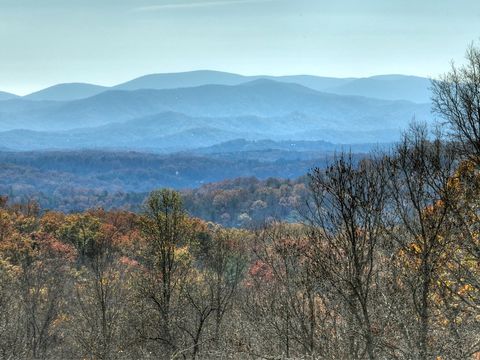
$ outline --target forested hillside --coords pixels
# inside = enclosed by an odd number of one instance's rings
[[[428,140],[424,128],[416,127],[407,135],[394,154],[355,162],[347,155],[340,156],[325,170],[313,169],[307,182],[311,195],[301,223],[290,224],[269,220],[253,229],[229,229],[186,215],[180,195],[172,190],[154,191],[149,195],[140,212],[94,210],[72,214],[50,211],[42,213],[35,203],[7,205],[6,198],[0,204],[0,327],[0,352],[4,358],[77,358],[146,359],[197,358],[208,359],[273,357],[298,358],[308,356],[323,359],[377,358],[420,359],[468,359],[478,354],[479,302],[480,297],[477,219],[480,182],[478,157],[472,153],[470,158],[459,157],[450,144]],[[282,184],[270,179],[263,186],[247,180],[223,185],[223,192],[208,188],[187,195],[185,203],[206,215],[209,209],[196,203],[201,196],[210,196],[208,203],[225,211],[221,216],[225,220],[231,210],[244,205],[245,189],[263,197],[249,206],[255,211],[264,212],[272,197],[284,195],[280,202],[295,202],[307,191],[303,182]]]
[[[212,148],[200,149],[197,154],[163,155],[128,152],[82,151],[60,152],[0,152],[0,193],[8,196],[10,203],[25,203],[34,199],[44,209],[61,211],[67,213],[95,208],[140,211],[142,203],[150,191],[160,187],[170,187],[179,190],[184,200],[187,212],[194,216],[226,226],[237,227],[257,226],[273,219],[292,222],[301,221],[309,194],[306,173],[315,167],[326,168],[343,149],[327,143],[320,144],[307,142],[291,143],[253,142],[237,141]],[[364,152],[350,155],[355,162],[369,155]],[[364,145],[353,149],[365,151],[373,146]],[[319,145],[328,151],[316,151]]]
[[[480,51],[479,32],[480,0],[445,1],[311,0],[0,0],[0,360],[480,360]]]
[[[307,184],[306,176],[293,180],[274,178],[260,180],[254,177],[239,178],[203,185],[198,188],[180,190],[179,192],[184,202],[186,212],[190,215],[228,227],[255,227],[274,220],[292,222],[299,222],[304,216],[306,203],[310,195]],[[9,204],[35,202],[44,210],[52,210],[66,213],[79,212],[94,208],[109,210],[126,210],[141,213],[144,200],[148,196],[148,192],[134,192],[114,191],[110,192],[104,189],[87,188],[70,186],[60,187],[50,191],[46,190],[40,191],[32,188],[26,189],[17,185],[4,192]],[[8,196],[8,192],[15,195]]]
[[[281,158],[270,161],[263,161],[247,157],[245,159],[235,158],[236,155],[198,156],[186,154],[162,155],[128,152],[81,151],[73,152],[0,153],[3,192],[13,186],[19,187],[24,185],[32,190],[50,192],[62,186],[78,187],[142,192],[151,190],[157,187],[171,187],[175,188],[196,187],[202,184],[230,178],[254,176],[261,178],[273,177],[294,178],[303,175],[314,166],[323,166],[331,160],[332,154],[318,154],[317,157],[300,160],[294,157],[286,160]]]
[[[434,83],[434,111],[449,123],[450,138],[438,132],[431,134],[427,125],[414,123],[391,152],[374,152],[359,159],[348,153],[336,154],[325,168],[313,168],[305,178],[295,181],[240,179],[202,187],[182,194],[166,189],[151,191],[138,212],[95,209],[71,214],[42,210],[34,200],[18,205],[4,197],[0,198],[0,353],[3,358],[55,359],[59,358],[138,359],[312,358],[323,359],[475,359],[479,357],[480,293],[479,277],[480,139],[475,127],[478,121],[478,87],[473,87],[480,58],[480,50],[470,49],[468,66]],[[237,230],[197,218],[191,214],[241,228]],[[18,159],[25,164],[31,160],[28,155]],[[291,222],[274,220],[276,214]],[[54,161],[62,165],[62,156]]]

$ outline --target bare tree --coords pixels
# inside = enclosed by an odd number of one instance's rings
[[[452,62],[451,71],[432,82],[433,98],[433,111],[442,117],[445,122],[449,125],[452,131],[453,138],[458,141],[464,154],[471,155],[480,156],[480,48],[471,45],[466,53],[466,64],[462,66],[455,66]]]
[[[439,338],[432,336],[433,332],[432,321],[434,317],[432,299],[438,277],[438,273],[450,239],[448,216],[451,209],[452,193],[449,189],[448,183],[454,169],[455,159],[450,147],[444,145],[440,139],[429,141],[427,127],[423,125],[413,124],[410,131],[406,133],[402,141],[397,147],[395,154],[390,158],[388,167],[389,177],[388,185],[394,213],[393,219],[394,223],[389,236],[399,245],[399,265],[403,274],[401,288],[406,288],[409,294],[409,310],[413,310],[413,319],[399,319],[399,323],[402,324],[405,343],[404,353],[415,359],[429,359],[439,351]],[[399,341],[396,346],[401,350],[402,346]]]
[[[178,251],[181,246],[187,244],[190,236],[190,229],[180,196],[177,192],[169,190],[160,190],[152,192],[146,201],[144,215],[141,219],[141,227],[143,235],[147,241],[146,253],[144,255],[145,271],[143,279],[139,285],[141,294],[146,301],[147,308],[145,316],[146,324],[142,336],[147,340],[156,342],[160,345],[164,355],[167,359],[178,350],[174,331],[175,311],[175,306],[181,284],[189,270],[189,264],[183,260]]]
[[[72,316],[74,320],[72,326],[72,340],[79,345],[80,351],[85,357],[105,360],[112,359],[117,359],[124,350],[122,346],[126,339],[120,339],[122,332],[125,310],[128,303],[129,291],[122,283],[127,281],[124,269],[118,261],[119,250],[116,243],[117,231],[113,226],[104,225],[96,235],[89,259],[85,261],[85,266],[76,272],[74,298],[72,309]]]
[[[329,345],[327,340],[330,329],[326,320],[330,315],[321,292],[317,286],[318,282],[315,272],[314,265],[309,255],[312,251],[311,240],[308,236],[307,228],[302,225],[274,223],[267,226],[256,233],[253,248],[254,255],[247,279],[243,312],[256,329],[257,343],[249,342],[249,352],[257,355],[262,354],[290,357],[302,356],[307,354],[313,357],[320,356],[325,357],[328,352]]]
[[[247,238],[249,234],[242,230],[225,229],[217,225],[211,225],[209,239],[201,242],[201,254],[197,254],[197,266],[203,270],[208,288],[208,293],[211,295],[214,312],[214,342],[217,347],[221,347],[223,321],[227,312],[232,306],[233,299],[237,294],[238,288],[243,277],[246,264],[245,245],[241,243]]]
[[[343,304],[342,322],[346,324],[348,340],[347,351],[344,356],[353,359],[360,359],[366,355],[370,360],[378,357],[378,348],[379,324],[375,324],[375,298],[378,294],[378,287],[375,282],[379,269],[378,264],[377,248],[383,234],[382,214],[385,206],[386,192],[385,183],[381,169],[382,160],[368,159],[355,164],[351,155],[341,154],[327,170],[315,169],[311,174],[311,187],[314,200],[309,221],[316,244],[315,260],[319,278],[327,281],[338,303]]]

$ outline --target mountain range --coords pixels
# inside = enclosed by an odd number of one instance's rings
[[[143,76],[111,87],[82,83],[72,83],[58,84],[35,92],[23,97],[31,100],[66,101],[80,99],[96,95],[107,90],[173,89],[185,87],[194,87],[204,85],[236,85],[260,79],[268,79],[288,83],[295,83],[319,91],[342,95],[351,95],[371,97],[389,100],[406,100],[421,103],[430,102],[430,80],[422,77],[399,75],[384,75],[361,78],[337,78],[306,75],[274,76],[261,75],[247,76],[224,72],[205,70],[177,73],[153,74]],[[9,93],[7,97],[3,97],[0,92],[0,101],[17,96]]]
[[[81,99],[93,96],[105,91],[109,89],[108,87],[84,83],[66,83],[64,84],[58,84],[38,91],[30,94],[23,97],[25,99],[31,100],[46,101],[68,101]]]
[[[432,121],[429,102],[424,102],[428,94],[427,79],[397,75],[388,75],[359,79],[343,79],[308,76],[265,77],[252,77],[212,71],[198,71],[186,73],[149,75],[112,87],[105,87],[81,83],[57,85],[23,97],[0,92],[0,144],[3,149],[16,150],[87,149],[120,150],[141,150],[164,152],[190,151],[241,139],[245,141],[323,141],[340,144],[385,143],[395,141],[413,118],[428,122]]]

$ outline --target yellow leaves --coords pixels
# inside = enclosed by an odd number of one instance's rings
[[[12,264],[8,261],[7,260],[0,257],[0,276],[6,276],[6,277],[11,279],[17,277],[21,272],[21,268],[18,266]]]
[[[110,280],[106,277],[102,277],[99,282],[100,282],[100,284],[104,287],[105,287],[109,284]]]
[[[480,238],[480,232],[473,230],[470,234],[471,238],[475,241],[478,241]]]
[[[460,179],[457,175],[454,176],[448,179],[447,184],[447,188],[451,191],[455,191],[455,192],[460,190],[460,184],[461,186]]]
[[[451,288],[454,284],[454,282],[452,280],[446,279],[445,280],[441,280],[437,281],[437,285],[442,286],[440,287],[444,287]]]
[[[465,160],[461,162],[458,168],[457,173],[459,175],[464,175],[473,173],[476,169],[476,162],[478,161],[469,160]]]
[[[207,280],[206,273],[203,272],[197,269],[192,269],[189,273],[189,278],[190,282],[199,285],[205,285]]]
[[[409,246],[410,251],[414,252],[416,254],[420,254],[422,251],[421,247],[416,243],[412,242]]]
[[[437,242],[441,244],[445,244],[446,242],[446,240],[444,236],[440,235],[439,234],[436,238]]]
[[[183,247],[179,247],[175,249],[175,254],[177,258],[187,257],[191,257],[190,256],[189,252],[188,247],[184,246]]]
[[[429,219],[435,221],[435,219],[439,217],[443,214],[445,206],[445,202],[442,200],[437,200],[436,202],[430,205],[425,207],[423,210],[423,215],[427,220]]]
[[[30,216],[19,215],[15,220],[15,226],[18,231],[24,234],[28,233],[33,232],[36,227],[37,221],[36,217]]]
[[[12,264],[17,265],[21,264],[24,260],[28,260],[35,256],[38,251],[34,249],[33,243],[32,239],[21,234],[17,233],[13,233],[7,240],[0,243],[0,256],[3,256],[3,258],[8,260]]]
[[[0,227],[7,227],[11,226],[13,222],[13,218],[11,214],[9,214],[6,210],[0,209]]]
[[[91,214],[85,213],[87,214],[74,214],[66,216],[62,224],[58,231],[58,234],[62,240],[78,245],[86,242],[86,241],[95,239],[98,235],[100,230],[101,224],[99,219],[90,215]]]
[[[65,215],[61,213],[49,211],[50,212],[45,213],[40,220],[40,226],[41,230],[46,232],[49,233],[56,233],[61,226],[65,218]]]
[[[469,293],[475,290],[473,286],[469,284],[464,284],[458,291],[458,293],[461,295],[465,295],[463,294]]]
[[[70,320],[70,316],[64,313],[60,314],[59,314],[53,322],[53,327],[55,328],[66,322],[67,322]]]
[[[54,319],[48,331],[50,335],[53,335],[56,331],[61,329],[64,324],[72,320],[72,318],[68,315],[64,313],[61,313]]]
[[[187,246],[182,246],[184,247],[179,247],[175,249],[174,253],[176,258],[178,262],[184,265],[186,265],[190,264],[193,260],[192,255],[191,255]]]
[[[452,192],[456,194],[460,199],[468,203],[474,201],[480,193],[480,170],[476,164],[475,165],[475,160],[465,160],[460,163],[454,175],[448,180],[447,185],[447,189]]]
[[[38,297],[42,299],[48,298],[47,297],[49,292],[48,288],[44,287],[39,288],[33,287],[28,289],[28,293],[33,297]]]
[[[421,261],[422,247],[418,242],[410,242],[403,247],[398,250],[397,254],[397,258],[400,264],[399,264],[404,270],[408,272],[416,269],[417,271]]]

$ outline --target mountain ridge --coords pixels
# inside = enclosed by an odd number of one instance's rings
[[[184,72],[147,74],[110,87],[84,83],[71,83],[57,84],[24,96],[25,99],[40,100],[50,100],[59,101],[83,99],[96,95],[102,91],[115,90],[124,90],[131,91],[145,89],[153,89],[160,90],[193,87],[205,85],[237,85],[259,79],[268,79],[288,83],[295,83],[315,90],[343,95],[354,95],[370,97],[391,100],[406,100],[420,103],[429,101],[429,86],[430,80],[418,76],[395,74],[378,75],[361,78],[341,78],[311,75],[286,75],[282,76],[264,75],[243,75],[227,72],[208,70],[197,70]],[[379,87],[378,81],[383,88],[373,90],[368,88],[368,84]],[[393,91],[396,83],[401,84],[402,91]]]
[[[109,89],[108,87],[86,83],[63,83],[61,84],[57,84],[32,93],[25,96],[22,98],[29,100],[52,101],[68,101],[90,97],[100,93]]]
[[[191,117],[211,117],[218,118],[248,116],[271,118],[287,116],[296,113],[304,115],[303,121],[313,119],[319,123],[320,128],[329,127],[348,130],[363,129],[387,128],[408,122],[414,115],[423,120],[430,119],[430,107],[425,104],[417,104],[404,101],[383,100],[363,97],[319,92],[297,84],[285,83],[264,79],[234,86],[218,85],[206,85],[190,88],[155,90],[109,90],[88,98],[66,102],[44,102],[40,103],[23,99],[0,102],[0,129],[3,131],[21,128],[33,130],[51,131],[70,130],[81,127],[96,127],[110,123],[119,123],[156,114],[168,112],[182,113]]]

